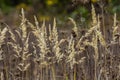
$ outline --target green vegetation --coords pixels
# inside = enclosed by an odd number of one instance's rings
[[[30,14],[35,15],[38,17],[38,21],[42,21],[44,19],[49,22],[53,17],[57,17],[58,24],[60,24],[60,26],[66,26],[66,22],[68,21],[68,17],[69,17],[73,18],[76,22],[77,25],[83,28],[88,28],[89,22],[90,24],[91,16],[91,4],[93,4],[96,8],[96,13],[101,15],[102,14],[103,16],[102,12],[107,15],[113,15],[115,13],[120,13],[120,5],[119,0],[0,0],[0,11],[2,12],[4,16],[3,16],[5,19],[5,16],[11,16],[11,14],[14,14],[13,17],[16,17],[17,14],[15,14],[16,11],[20,11],[21,8],[24,8],[26,12],[27,17],[28,19],[28,17],[33,20],[33,19]],[[10,23],[16,23],[14,22],[9,22],[10,20],[7,21]],[[118,18],[119,19],[120,19],[119,15]],[[29,14],[27,14],[28,11]]]
[[[119,2],[118,4],[119,0],[99,0],[101,1],[97,0],[89,0],[83,1],[85,0],[81,1],[83,0],[75,0],[77,1],[73,0],[0,0],[0,7],[3,11],[7,12],[8,11],[12,8],[14,9],[17,5],[18,6],[23,3],[28,6],[30,6],[34,7],[38,6],[38,10],[39,9],[41,13],[45,13],[45,15],[47,10],[47,13],[54,13],[58,14],[61,13],[59,14],[63,13],[64,14],[68,12],[66,11],[70,9],[70,8],[74,9],[70,11],[72,12],[76,10],[74,7],[78,8],[80,10],[77,12],[85,13],[83,12],[89,9],[89,8],[84,8],[88,5],[91,5],[91,3],[94,4],[98,4],[102,2],[102,5],[103,3],[105,7],[111,7],[110,11],[115,12],[119,12],[120,10],[120,6]],[[83,9],[87,9],[85,10]]]

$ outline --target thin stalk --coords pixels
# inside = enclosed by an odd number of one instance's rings
[[[23,72],[22,70],[21,79],[22,80],[24,80],[23,76]]]
[[[41,71],[40,76],[41,74],[40,80],[43,80],[42,76],[43,78],[42,71],[42,64],[41,67]]]
[[[62,64],[65,66],[63,66],[64,74],[64,80],[68,80],[68,77],[66,69],[66,64]]]
[[[105,3],[101,2],[100,7],[101,7],[102,15],[102,21],[103,33],[105,39],[106,33],[105,23],[104,12],[104,4]]]
[[[97,72],[96,74],[97,70],[96,67],[97,69],[97,60],[95,58],[95,71],[94,76],[94,80],[97,80]]]
[[[75,78],[77,77],[76,72],[76,66],[75,64],[74,71],[74,80],[78,80]]]
[[[52,70],[52,72],[53,76],[52,74],[53,80],[56,80],[55,69],[54,63],[51,68]]]
[[[94,80],[97,80],[97,65],[99,56],[98,49],[98,37],[99,36],[95,35],[95,41],[92,43],[95,45],[93,45],[95,52],[95,57],[94,58],[95,64],[94,68],[95,66],[94,70],[95,68],[94,73]]]
[[[105,31],[106,32],[105,24],[104,17],[104,11],[102,6],[102,17],[103,21],[102,19],[103,24],[102,25],[103,27],[104,39],[106,35]]]
[[[49,75],[48,72],[48,66],[46,66],[46,79],[44,80],[49,80],[48,75]]]
[[[44,68],[42,74],[43,72],[43,80],[47,80],[45,78],[45,70]]]
[[[28,71],[26,71],[25,76],[25,80],[29,80],[28,77]]]
[[[5,74],[4,72],[5,76],[5,80],[8,80],[8,75],[7,71],[8,71],[5,60],[4,59],[4,64]]]

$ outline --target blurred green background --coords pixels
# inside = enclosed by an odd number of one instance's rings
[[[17,20],[20,13],[21,8],[25,8],[24,9],[26,13],[26,17],[31,21],[33,20],[33,15],[35,15],[37,16],[39,21],[42,21],[44,19],[49,22],[53,17],[57,17],[57,21],[59,25],[63,25],[67,23],[68,17],[69,17],[73,18],[78,24],[78,26],[81,26],[86,27],[89,22],[91,18],[91,4],[93,4],[95,6],[97,15],[98,14],[101,14],[102,10],[101,12],[102,8],[104,12],[104,15],[110,15],[110,16],[114,14],[115,12],[119,14],[120,12],[120,4],[119,0],[0,0],[0,21],[4,21],[8,23],[9,24],[14,25],[18,24]]]

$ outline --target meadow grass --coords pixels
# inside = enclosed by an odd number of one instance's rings
[[[56,23],[56,19],[54,19],[53,24],[53,25],[46,26],[45,21],[43,21],[42,27],[37,20],[37,17],[34,16],[35,22],[35,24],[30,23],[25,17],[23,8],[21,14],[21,22],[20,26],[15,29],[13,29],[9,26],[5,24],[7,26],[5,27],[0,29],[0,80],[120,80],[120,53],[119,55],[120,49],[120,41],[119,36],[120,38],[119,27],[116,21],[116,13],[114,16],[114,20],[112,28],[113,28],[109,35],[105,29],[103,33],[102,27],[101,23],[99,19],[99,15],[96,15],[95,10],[93,4],[92,7],[92,24],[91,24],[89,29],[87,31],[86,30],[84,35],[80,35],[79,29],[76,25],[75,21],[71,18],[68,19],[74,24],[72,31],[71,29],[71,34],[67,34],[70,35],[65,37],[67,38],[60,38],[60,36],[65,36],[61,34],[60,34],[58,29],[57,28]],[[108,36],[109,40],[105,38]],[[108,26],[103,26],[106,27]]]

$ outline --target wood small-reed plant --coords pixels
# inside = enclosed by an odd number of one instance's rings
[[[72,29],[70,34],[66,34],[70,36],[67,36],[63,38],[62,38],[60,33],[57,27],[57,23],[55,18],[52,26],[50,23],[47,27],[45,22],[44,20],[41,26],[37,20],[37,17],[34,17],[35,21],[35,24],[30,23],[25,17],[24,11],[22,8],[20,19],[21,17],[21,22],[20,26],[19,26],[14,29],[7,25],[0,28],[0,80],[120,80],[120,62],[119,64],[120,58],[119,50],[120,44],[119,25],[117,24],[116,13],[114,16],[113,28],[110,34],[112,35],[108,43],[108,41],[104,36],[108,35],[106,33],[106,35],[102,33],[101,26],[99,16],[100,15],[96,15],[94,6],[92,4],[92,24],[91,24],[89,29],[86,31],[84,35],[79,35],[80,31],[75,22],[72,18],[68,18],[73,24],[73,29]],[[104,33],[107,32],[108,31],[104,30],[105,32]]]

